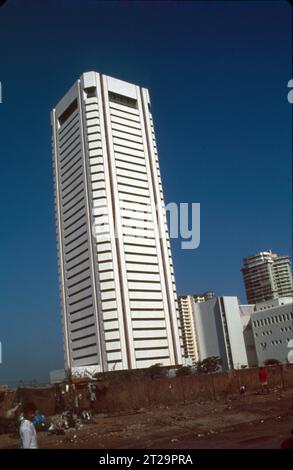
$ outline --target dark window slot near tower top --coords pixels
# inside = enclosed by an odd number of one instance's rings
[[[75,99],[67,108],[61,115],[59,118],[59,123],[61,127],[64,123],[65,123],[78,107],[77,99]]]
[[[86,98],[89,99],[87,98],[92,98],[97,96],[96,91],[96,87],[87,87],[89,88],[85,88]]]
[[[113,92],[109,92],[109,99],[110,101],[137,109],[137,100],[132,98],[121,95]]]

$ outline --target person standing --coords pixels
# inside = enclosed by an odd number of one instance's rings
[[[259,372],[259,381],[261,386],[261,390],[263,394],[265,390],[267,392],[269,392],[268,383],[268,374],[267,370],[263,367],[260,367]]]
[[[96,388],[95,384],[91,383],[88,383],[88,395],[90,402],[90,408],[93,409],[96,401]]]
[[[36,430],[32,422],[35,416],[36,410],[36,406],[32,403],[26,403],[23,408],[23,417],[21,421],[19,430],[21,443],[21,449],[37,449],[38,447]]]

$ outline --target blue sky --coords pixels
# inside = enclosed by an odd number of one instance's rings
[[[259,250],[271,249],[283,254],[291,254],[291,106],[287,100],[287,82],[292,77],[291,60],[291,30],[290,7],[286,1],[190,2],[161,2],[35,1],[9,0],[0,10],[0,79],[3,89],[3,102],[0,106],[0,153],[1,157],[0,190],[1,227],[0,232],[0,338],[3,348],[3,363],[0,367],[0,383],[22,379],[46,380],[49,370],[63,367],[62,343],[59,311],[49,114],[51,109],[83,71],[94,70],[148,87],[150,91],[166,202],[199,202],[201,206],[201,244],[197,250],[181,250],[179,241],[172,242],[178,294],[213,290],[220,295],[236,295],[246,302],[240,269],[243,257]]]

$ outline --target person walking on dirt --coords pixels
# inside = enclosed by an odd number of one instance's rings
[[[261,386],[261,390],[263,394],[266,390],[267,394],[269,392],[268,383],[268,374],[267,370],[263,367],[260,367],[259,372],[259,381]]]
[[[36,406],[32,403],[26,403],[23,408],[23,417],[20,424],[20,430],[19,428],[21,443],[21,449],[37,449],[38,447],[37,439],[37,435],[35,427],[32,421],[34,419],[36,411]]]

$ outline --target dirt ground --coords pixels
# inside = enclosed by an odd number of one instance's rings
[[[283,391],[273,389],[268,395],[256,393],[242,396],[232,396],[220,401],[206,402],[201,401],[153,409],[142,409],[132,413],[116,415],[94,415],[94,424],[84,425],[79,429],[68,430],[65,435],[58,436],[45,433],[38,433],[39,448],[74,448],[119,449],[128,448],[151,449],[168,448],[172,449],[229,448],[279,448],[282,441],[289,436],[293,425],[293,389]],[[17,448],[19,444],[17,435],[3,434],[0,437],[0,449]]]

